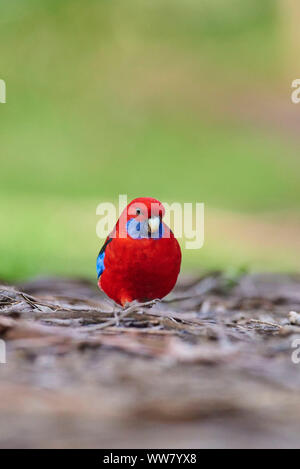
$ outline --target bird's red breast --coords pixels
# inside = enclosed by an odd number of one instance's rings
[[[181,260],[181,252],[179,244],[171,231],[162,220],[164,213],[164,207],[158,200],[150,198],[139,198],[133,200],[126,208],[118,221],[114,230],[108,238],[99,254],[97,264],[99,279],[98,285],[108,296],[121,305],[137,300],[141,302],[166,296],[174,287],[180,270]],[[149,232],[153,227],[157,229],[155,234]]]

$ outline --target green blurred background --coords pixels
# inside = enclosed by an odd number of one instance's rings
[[[101,242],[96,235],[96,206],[103,201],[116,201],[119,194],[128,194],[128,199],[140,196],[152,196],[164,201],[205,202],[205,245],[200,251],[183,251],[184,269],[235,268],[246,267],[253,270],[298,270],[300,243],[300,171],[299,150],[300,106],[290,103],[291,81],[299,76],[294,65],[299,57],[297,15],[300,11],[297,1],[252,0],[98,0],[0,0],[0,76],[7,84],[7,104],[0,104],[1,184],[0,277],[8,281],[39,274],[95,275],[95,261]]]

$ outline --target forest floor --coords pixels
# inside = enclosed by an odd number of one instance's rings
[[[300,364],[293,363],[292,354],[297,358],[297,350],[291,346],[300,335],[300,279],[297,275],[247,274],[237,278],[229,278],[220,273],[211,273],[201,277],[183,275],[175,291],[165,300],[154,305],[142,306],[135,304],[124,310],[113,305],[88,281],[72,279],[40,278],[21,285],[0,287],[0,337],[6,343],[6,364],[0,364],[0,448],[138,448],[299,447],[300,415]]]

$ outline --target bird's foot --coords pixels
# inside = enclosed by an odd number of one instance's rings
[[[158,303],[161,302],[161,299],[157,298],[156,299],[150,300],[143,303],[139,303],[145,307],[150,308],[154,306]]]
[[[123,305],[123,309],[126,310],[130,308],[131,309],[152,308],[151,307],[155,305],[156,303],[162,301],[159,299],[154,299],[152,300],[147,301],[143,302],[140,302],[136,300],[135,300],[131,302],[127,302]]]
[[[115,321],[116,326],[119,326],[120,325],[120,321],[119,314],[117,314],[121,311],[118,311],[115,307],[113,310],[113,313]]]

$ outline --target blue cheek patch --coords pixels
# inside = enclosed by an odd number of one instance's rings
[[[134,239],[138,239],[142,237],[141,228],[141,223],[136,221],[135,219],[129,219],[127,223],[127,232],[130,237]]]
[[[148,223],[147,221],[141,222],[137,222],[134,218],[127,221],[127,232],[130,237],[134,239],[143,239],[147,238],[158,239],[162,238],[163,234],[163,225],[164,224],[160,223],[159,229],[157,232],[150,235],[148,232]]]
[[[163,234],[163,227],[162,223],[160,223],[159,230],[159,238],[162,238]]]

